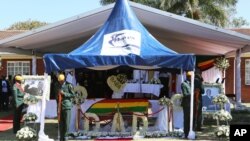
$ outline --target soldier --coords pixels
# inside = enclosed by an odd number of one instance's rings
[[[201,125],[202,119],[202,95],[204,92],[203,79],[199,71],[197,71],[195,75],[194,84],[195,101],[194,99],[195,104],[194,107],[195,107],[194,114],[195,112],[194,119],[195,119],[194,122],[194,126],[196,131],[202,131]]]
[[[13,86],[13,90],[14,106],[14,110],[13,127],[13,132],[16,134],[19,129],[20,131],[20,124],[21,116],[24,105],[23,100],[25,93],[22,87],[21,88],[21,83],[23,79],[21,75],[16,75],[15,78],[15,82]]]
[[[190,118],[190,106],[191,90],[191,72],[187,72],[186,75],[186,80],[181,84],[182,94],[183,94],[182,105],[184,113],[184,130],[185,138],[187,138],[189,133],[189,129],[190,125],[189,126]]]
[[[58,117],[60,132],[60,141],[65,141],[65,136],[66,138],[69,127],[71,115],[71,108],[73,107],[72,102],[73,97],[75,96],[74,93],[73,88],[71,84],[65,81],[65,76],[62,74],[61,73],[58,77],[58,81],[60,84],[58,90]]]

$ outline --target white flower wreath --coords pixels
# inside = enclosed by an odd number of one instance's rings
[[[35,104],[39,101],[37,97],[29,94],[27,92],[24,96],[23,102],[28,105],[30,105]]]
[[[93,118],[95,121],[95,126],[94,131],[99,131],[100,127],[100,121],[99,123],[100,120],[98,116],[94,113],[83,113],[85,114],[84,119],[84,131],[87,131],[85,132],[89,131],[89,118]]]
[[[216,132],[214,132],[217,137],[229,137],[230,131],[229,132],[229,127],[224,125],[220,126],[214,131]]]
[[[127,76],[124,74],[118,74],[117,76],[113,75],[109,77],[108,76],[107,82],[108,86],[115,92],[117,93],[121,91],[125,86],[127,81]]]
[[[118,131],[121,132],[125,132],[124,121],[120,112],[116,112],[118,113],[115,113],[112,124],[111,131],[112,132]]]
[[[143,125],[142,132],[146,133],[145,132],[147,131],[148,127],[148,120],[146,116],[145,115],[144,117],[142,113],[138,112],[134,112],[133,114],[132,123],[132,131],[134,134],[137,130],[137,119],[140,118],[141,118],[143,122]],[[138,115],[142,115],[142,116],[136,116]]]
[[[24,121],[29,122],[36,121],[37,119],[37,115],[34,113],[30,112],[25,114],[24,113],[23,119]]]
[[[171,98],[171,100],[174,106],[177,107],[181,107],[181,103],[183,96],[182,94],[174,94]]]
[[[26,127],[21,128],[18,132],[17,130],[16,137],[18,140],[31,140],[36,138],[37,136],[36,131],[35,130],[31,128],[26,126]]]
[[[232,118],[231,114],[227,111],[223,110],[220,110],[218,111],[213,114],[213,119],[221,121],[231,121],[232,119]]]

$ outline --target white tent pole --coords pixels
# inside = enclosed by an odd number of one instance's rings
[[[235,81],[235,86],[236,98],[237,106],[240,106],[241,104],[241,50],[237,50],[236,52],[235,63],[235,79],[236,83]]]
[[[183,69],[181,69],[181,83],[184,82]]]
[[[194,102],[194,71],[192,71],[191,74],[191,93],[190,108],[190,127],[189,132],[188,139],[195,139],[195,132],[193,130],[193,116],[194,110],[193,112]]]

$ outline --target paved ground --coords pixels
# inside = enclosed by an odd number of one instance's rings
[[[212,120],[205,120],[204,124],[206,124],[202,127],[205,129],[201,132],[197,132],[197,139],[195,140],[217,140],[213,132],[216,127],[216,122]],[[247,104],[244,104],[246,110],[240,111],[235,111],[233,108],[232,111],[233,121],[231,121],[231,124],[250,124],[249,122],[250,116],[250,103],[245,103]],[[57,139],[57,120],[53,119],[47,119],[46,122],[45,129],[45,133],[50,137],[54,139]],[[16,140],[15,137],[16,136],[12,133],[12,129],[4,132],[0,132],[0,141],[9,141]],[[185,139],[168,138],[164,138],[158,139],[160,138],[155,139],[149,138],[151,139],[142,139],[145,140],[150,140],[148,141],[157,140],[183,140]],[[3,117],[12,113],[11,111],[5,112],[0,111],[0,117]]]

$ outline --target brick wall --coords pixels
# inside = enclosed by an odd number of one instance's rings
[[[0,72],[0,76],[5,75],[7,75],[7,61],[29,61],[31,65],[30,68],[30,73],[32,73],[32,60],[30,59],[2,59],[2,66]],[[44,73],[44,64],[42,59],[37,59],[37,74],[39,75],[43,75]]]
[[[250,58],[241,58],[241,89],[242,97],[241,95],[242,102],[250,102],[250,87],[249,85],[245,85],[245,59],[250,59]],[[226,93],[234,93],[234,58],[229,58],[230,66],[227,70],[226,73],[226,83],[225,81],[226,89]]]
[[[245,85],[245,59],[250,59],[250,57],[248,58],[242,58],[241,61],[241,76],[242,88],[241,93],[242,91],[242,102],[250,102],[250,85]]]

